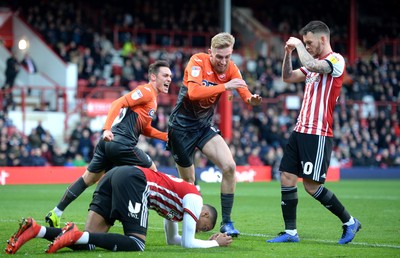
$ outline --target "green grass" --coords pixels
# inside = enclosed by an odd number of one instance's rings
[[[386,181],[351,180],[335,183],[327,183],[326,186],[336,194],[352,215],[359,219],[363,227],[352,243],[343,246],[336,244],[341,235],[341,224],[339,220],[316,201],[305,193],[301,183],[299,185],[298,228],[301,243],[277,244],[266,244],[265,240],[273,237],[284,228],[280,207],[280,187],[278,182],[260,183],[238,183],[232,218],[242,235],[234,241],[230,247],[224,248],[198,249],[184,249],[179,246],[166,246],[164,237],[162,218],[152,211],[149,218],[149,226],[145,253],[113,253],[107,250],[99,249],[93,252],[72,252],[68,247],[61,250],[54,255],[61,257],[124,257],[128,256],[153,257],[315,257],[400,257],[400,181],[396,180]],[[7,239],[17,230],[19,218],[32,216],[40,223],[44,223],[44,217],[47,211],[52,209],[66,189],[66,185],[6,185],[0,187],[0,239],[5,249]],[[61,221],[75,221],[82,230],[86,218],[87,210],[94,187],[90,187],[66,210]],[[44,251],[49,243],[43,239],[34,239],[26,244],[18,251],[17,256],[32,256],[45,257]],[[220,210],[219,198],[220,192],[220,184],[201,184],[205,203],[213,204]],[[121,225],[117,223],[111,231],[122,233]],[[197,237],[205,240],[210,234],[201,233]],[[3,252],[0,256],[6,256]]]

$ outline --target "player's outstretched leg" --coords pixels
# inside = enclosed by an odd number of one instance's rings
[[[18,231],[7,240],[7,246],[5,250],[6,254],[15,254],[20,248],[23,245],[28,241],[36,237],[38,234],[41,228],[41,226],[37,224],[33,218],[26,218],[28,219],[23,218],[20,223],[20,225]]]

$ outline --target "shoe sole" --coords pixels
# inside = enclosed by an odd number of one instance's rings
[[[33,225],[32,219],[25,219],[24,217],[20,223],[20,224],[19,228],[16,233],[13,234],[7,242],[7,247],[5,248],[5,252],[8,254],[14,254],[18,251],[20,247],[19,246],[17,250],[14,250],[16,242],[17,242],[19,237],[28,229]]]

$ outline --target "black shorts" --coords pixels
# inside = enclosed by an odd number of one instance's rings
[[[117,142],[106,142],[101,138],[95,149],[95,152],[91,161],[87,169],[89,172],[96,173],[102,172],[103,170],[108,171],[114,166],[131,165],[135,165],[147,168],[151,167],[152,163],[152,158],[142,150],[136,147],[128,146],[122,144]]]
[[[201,150],[208,141],[216,135],[221,133],[219,130],[211,126],[200,129],[196,131],[189,131],[179,130],[174,128],[170,128],[168,132],[168,147],[175,161],[179,166],[184,167],[190,167],[193,163],[193,157],[196,147]]]
[[[326,179],[326,176],[330,162],[333,143],[333,139],[330,137],[292,132],[288,142],[285,147],[283,156],[280,165],[279,170],[297,175],[298,177],[310,179],[317,182],[324,183]]]
[[[99,182],[93,196],[89,209],[99,214],[106,220],[108,224],[113,225],[116,219],[122,223],[125,235],[136,233],[146,235],[147,231],[148,215],[148,204],[146,191],[147,183],[145,175],[139,168],[132,166],[121,166],[110,170]]]

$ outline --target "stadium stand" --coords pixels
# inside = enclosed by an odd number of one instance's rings
[[[130,90],[140,83],[147,80],[146,68],[150,62],[156,59],[166,59],[172,64],[174,86],[171,87],[170,98],[161,100],[154,126],[165,131],[169,113],[182,76],[184,65],[195,47],[205,47],[208,43],[208,35],[218,31],[218,21],[215,15],[210,14],[208,6],[219,6],[216,0],[201,1],[196,5],[180,1],[155,1],[151,7],[148,1],[117,1],[115,5],[108,5],[102,1],[90,4],[77,1],[42,1],[37,2],[20,1],[19,14],[65,62],[77,63],[78,69],[78,83],[77,98],[83,100],[87,97],[102,98],[99,89],[116,87],[119,93]],[[400,63],[398,57],[377,51],[358,59],[356,63],[347,67],[348,75],[338,104],[335,110],[335,147],[332,158],[332,165],[343,167],[400,167]],[[252,110],[242,106],[234,98],[233,137],[229,144],[238,165],[261,164],[272,166],[274,178],[278,177],[278,167],[284,145],[297,119],[297,108],[287,107],[286,96],[302,97],[303,84],[285,84],[280,80],[281,56],[272,52],[247,54],[245,40],[233,29],[238,41],[240,68],[252,91],[264,97],[263,105]],[[67,148],[63,151],[52,135],[50,128],[43,128],[40,123],[26,136],[15,127],[5,108],[0,114],[0,166],[47,165],[84,166],[90,159],[101,132],[91,130],[87,117],[72,128],[66,138]],[[297,33],[299,24],[304,24],[304,17],[311,18],[328,4],[333,8],[337,1],[317,5],[313,13],[302,5],[268,3],[268,8],[261,8],[263,1],[254,1],[250,7],[245,1],[231,1],[237,7],[252,8],[255,17],[278,37]],[[367,50],[374,46],[379,40],[399,37],[398,19],[390,15],[394,6],[389,6],[388,14],[376,23],[376,17],[367,10],[360,9],[360,47]],[[150,154],[158,166],[175,166],[162,142],[142,137],[139,143],[142,149]],[[332,28],[338,36],[337,47],[346,49],[341,40],[346,37],[347,20],[339,18],[348,15],[344,13],[330,12],[326,17],[328,23],[336,25]],[[213,165],[197,152],[196,166]],[[155,33],[165,29],[183,32],[175,37]],[[189,32],[196,32],[199,38],[191,37],[192,41],[188,43]],[[379,29],[380,37],[376,37],[372,32]],[[185,44],[191,44],[193,49],[184,48]],[[367,33],[364,29],[367,25],[371,30]],[[341,12],[348,7],[346,2]],[[282,8],[290,5],[294,8]],[[10,5],[16,11],[17,7]]]

